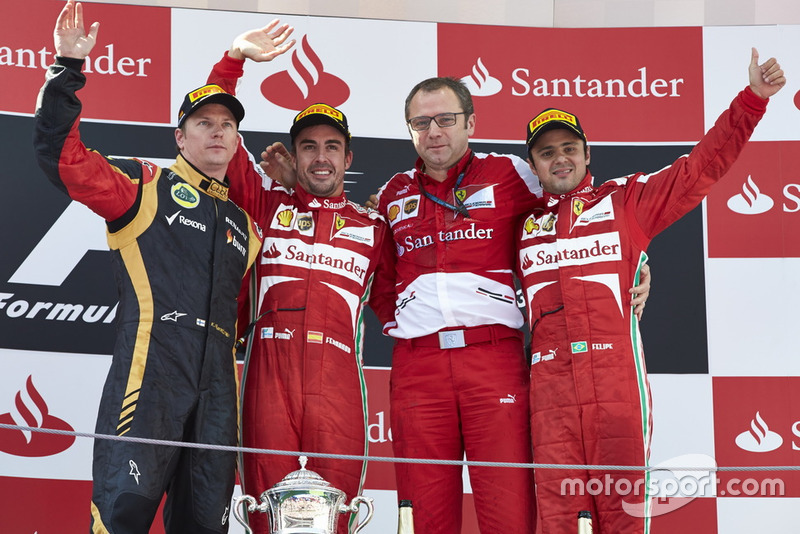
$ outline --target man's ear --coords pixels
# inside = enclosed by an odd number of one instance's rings
[[[527,160],[529,167],[533,174],[538,177],[538,173],[537,172],[534,164],[530,157],[528,157]]]
[[[345,158],[345,170],[349,169],[352,163],[354,156],[354,154],[352,150],[348,150],[348,152]]]
[[[476,123],[477,117],[475,113],[473,113],[468,117],[465,125],[468,130],[468,135],[471,136],[474,134]]]
[[[587,143],[585,147],[586,165],[588,166],[590,163],[590,148],[588,144]]]
[[[175,133],[175,138],[179,151],[182,151],[184,143],[184,133],[182,129],[180,128],[176,128]]]

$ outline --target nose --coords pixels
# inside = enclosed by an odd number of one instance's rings
[[[560,162],[562,162],[567,161],[567,157],[566,153],[562,150],[558,150],[556,156],[555,161]]]
[[[427,133],[429,137],[437,137],[442,134],[443,128],[438,125],[435,120],[431,120],[431,122]]]
[[[325,156],[325,152],[321,148],[319,149],[318,149],[314,155],[313,161],[318,162],[324,161],[326,160]]]

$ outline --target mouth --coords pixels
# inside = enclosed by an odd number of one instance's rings
[[[573,169],[571,168],[560,168],[562,169],[557,169],[553,171],[550,173],[557,177],[565,177],[572,173]]]
[[[313,176],[317,177],[324,178],[331,176],[334,172],[333,169],[326,168],[324,169],[311,169],[310,172]]]

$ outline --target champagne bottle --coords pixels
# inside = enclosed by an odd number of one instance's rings
[[[402,500],[399,502],[398,523],[397,534],[414,534],[413,512],[412,501],[408,500]]]
[[[578,513],[578,523],[577,534],[592,534],[593,530],[591,512],[583,510]]]

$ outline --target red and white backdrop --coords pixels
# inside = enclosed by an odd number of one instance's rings
[[[464,78],[475,96],[477,128],[473,146],[480,150],[522,155],[525,122],[545,107],[564,107],[580,116],[593,148],[593,172],[600,179],[659,169],[690,149],[745,83],[751,45],[781,60],[790,83],[774,100],[744,154],[703,205],[655,239],[650,251],[655,281],[642,326],[655,404],[652,464],[743,466],[800,466],[800,352],[795,334],[800,323],[798,270],[800,217],[800,83],[800,26],[585,29],[520,28],[313,17],[282,17],[296,28],[294,52],[267,64],[248,64],[239,91],[248,113],[241,130],[254,153],[273,140],[284,140],[294,114],[311,102],[324,101],[342,108],[351,122],[355,160],[347,181],[351,198],[361,202],[394,172],[411,167],[415,157],[403,120],[403,100],[414,83],[436,74]],[[33,0],[6,6],[0,24],[0,137],[3,155],[0,248],[0,423],[91,432],[114,338],[116,300],[102,221],[49,184],[35,163],[31,143],[35,97],[54,54],[51,31],[62,1]],[[101,21],[100,39],[89,63],[82,128],[85,144],[108,154],[164,161],[174,157],[173,129],[178,106],[185,92],[203,84],[210,68],[239,32],[266,24],[274,17],[266,14],[86,4],[87,19]],[[0,514],[4,532],[42,534],[86,531],[89,515],[91,440],[0,429]],[[774,532],[795,530],[800,481],[791,471],[714,472],[699,497],[658,501],[653,532]],[[371,454],[391,456],[388,404],[389,343],[372,323],[367,337]],[[376,499],[376,517],[365,532],[392,532],[397,510],[391,463],[372,463],[365,492]],[[477,533],[467,478],[466,532]],[[782,496],[770,496],[778,478]]]

